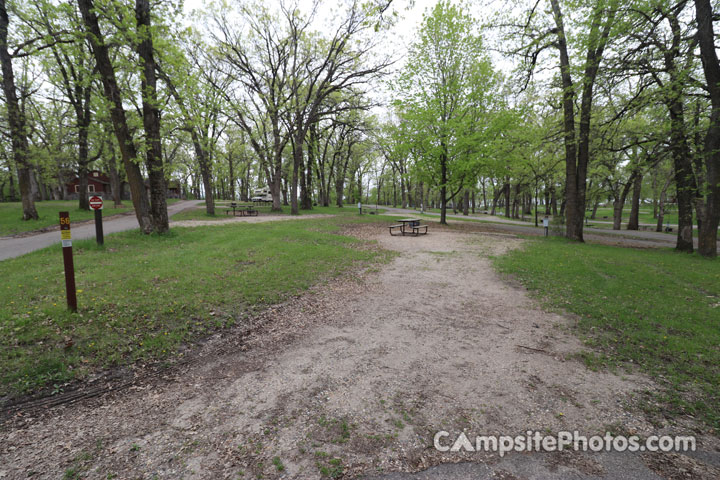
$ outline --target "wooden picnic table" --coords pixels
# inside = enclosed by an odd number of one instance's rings
[[[233,201],[226,210],[226,214],[229,214],[230,210],[232,209],[233,216],[237,216],[235,215],[240,212],[240,216],[258,216],[258,210],[254,209],[254,204],[240,204]]]
[[[421,223],[419,219],[412,218],[408,218],[406,219],[402,219],[398,220],[398,222],[411,227],[417,226]]]
[[[421,234],[427,234],[427,225],[420,225],[420,219],[412,218],[408,218],[404,219],[399,219],[400,225],[394,225],[389,227],[390,234],[393,235],[393,230],[399,230],[402,235],[412,235],[417,236]],[[422,228],[424,231],[420,232]]]

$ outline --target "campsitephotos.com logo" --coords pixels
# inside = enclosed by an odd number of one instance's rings
[[[549,435],[536,431],[527,431],[525,435],[478,436],[470,437],[463,432],[453,436],[448,431],[438,431],[434,437],[434,448],[441,452],[497,452],[501,457],[510,452],[552,452],[566,450],[600,452],[604,451],[631,452],[679,452],[696,451],[696,440],[694,436],[659,436],[653,435],[643,439],[638,436],[630,436],[614,435],[607,431],[604,435],[585,436],[576,431],[562,431],[553,435]]]

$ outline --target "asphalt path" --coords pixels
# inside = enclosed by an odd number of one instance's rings
[[[51,231],[32,235],[28,235],[13,237],[0,237],[0,261],[19,256],[56,244],[60,243],[60,231]],[[136,216],[132,215],[120,215],[103,221],[103,231],[105,235],[139,228]],[[94,221],[71,228],[73,240],[95,238],[95,228]],[[181,201],[168,206],[168,216],[172,215],[186,209],[191,208],[202,202],[193,200],[189,201]]]
[[[589,240],[600,237],[615,237],[619,239],[628,239],[642,241],[646,246],[674,247],[676,243],[676,235],[672,234],[650,231],[615,230],[589,227],[584,227],[584,237]],[[464,215],[448,213],[447,220],[455,219],[468,221],[483,222],[493,224],[497,228],[511,233],[535,235],[542,234],[542,227],[535,227],[532,223],[495,216],[479,214],[464,216]],[[411,216],[421,214],[416,210],[380,206],[385,210],[385,214],[400,216]],[[439,217],[440,213],[424,212],[425,216]],[[696,248],[698,244],[696,238],[694,238]],[[375,208],[368,206],[369,211]]]

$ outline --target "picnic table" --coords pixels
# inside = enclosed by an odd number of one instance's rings
[[[397,235],[410,235],[417,236],[423,234],[427,234],[427,230],[428,226],[420,224],[420,220],[415,218],[407,218],[398,220],[399,224],[390,226],[389,231],[392,236],[396,235],[393,231],[398,231],[401,232]]]
[[[258,216],[258,210],[254,209],[253,204],[239,204],[235,202],[231,202],[229,206],[226,210],[226,214],[229,214],[231,210],[234,217],[239,213],[241,217],[242,216]]]

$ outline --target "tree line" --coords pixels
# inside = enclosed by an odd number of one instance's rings
[[[678,212],[676,250],[693,252],[694,224],[698,231],[698,252],[705,256],[716,257],[718,224],[720,220],[720,124],[720,70],[715,45],[714,23],[719,19],[709,0],[683,1],[652,0],[580,2],[553,0],[535,0],[493,15],[483,26],[462,3],[441,0],[426,14],[401,76],[395,83],[394,117],[386,127],[386,157],[406,179],[400,187],[413,186],[421,193],[428,184],[435,188],[444,223],[448,204],[466,210],[480,192],[487,211],[489,189],[492,214],[500,203],[509,217],[520,216],[540,211],[558,216],[568,238],[582,241],[585,222],[596,215],[600,203],[613,206],[613,228],[620,229],[626,199],[631,197],[629,229],[637,230],[641,200],[652,199],[653,215],[661,232],[665,213],[672,203]],[[511,74],[501,75],[490,61],[489,51],[498,51],[516,63]]]
[[[288,1],[272,5],[252,0],[215,4],[187,18],[180,2],[98,0],[15,2],[0,0],[0,58],[3,76],[3,146],[0,150],[0,193],[5,201],[21,197],[23,219],[37,218],[34,200],[60,197],[70,176],[79,178],[79,208],[87,208],[88,171],[99,168],[110,175],[114,202],[121,202],[121,183],[128,185],[140,228],[147,233],[168,231],[166,184],[173,179],[189,195],[205,198],[207,214],[214,214],[216,198],[248,199],[255,187],[268,186],[275,211],[288,204],[292,213],[318,205],[365,202],[440,209],[443,224],[448,210],[502,212],[508,217],[553,215],[571,239],[582,241],[584,225],[604,204],[612,207],[612,228],[621,229],[625,206],[630,199],[629,229],[638,229],[642,203],[650,198],[657,231],[671,208],[677,210],[677,250],[692,252],[695,227],[701,255],[716,256],[720,211],[720,65],[716,54],[714,26],[717,15],[710,0],[679,1],[651,0],[581,2],[554,0],[532,0],[480,20],[466,4],[442,0],[427,11],[405,59],[390,58],[383,44],[394,17],[392,1],[342,2],[334,21],[318,27],[324,6],[314,2],[306,12]],[[386,85],[391,101],[381,106],[372,91]],[[493,61],[499,53],[515,68],[502,74]]]
[[[180,2],[97,0],[58,1],[42,0],[29,4],[0,1],[0,50],[6,123],[2,127],[10,144],[3,144],[2,194],[11,200],[20,193],[23,219],[37,219],[36,199],[64,197],[64,184],[75,174],[79,180],[79,208],[88,209],[88,173],[92,167],[109,172],[115,203],[120,203],[121,181],[127,184],[141,231],[162,233],[168,230],[166,194],[168,180],[175,177],[192,194],[205,197],[208,214],[214,214],[215,195],[250,197],[253,186],[269,186],[273,199],[273,210],[288,202],[293,213],[312,206],[316,188],[323,204],[330,202],[331,185],[343,192],[347,175],[356,173],[353,163],[370,156],[365,144],[372,121],[367,86],[379,78],[392,60],[375,52],[387,5],[347,1],[332,30],[320,31],[315,23],[319,5],[304,13],[295,5],[268,6],[262,2],[237,2],[230,7],[222,3],[196,13],[200,26],[187,26]]]

